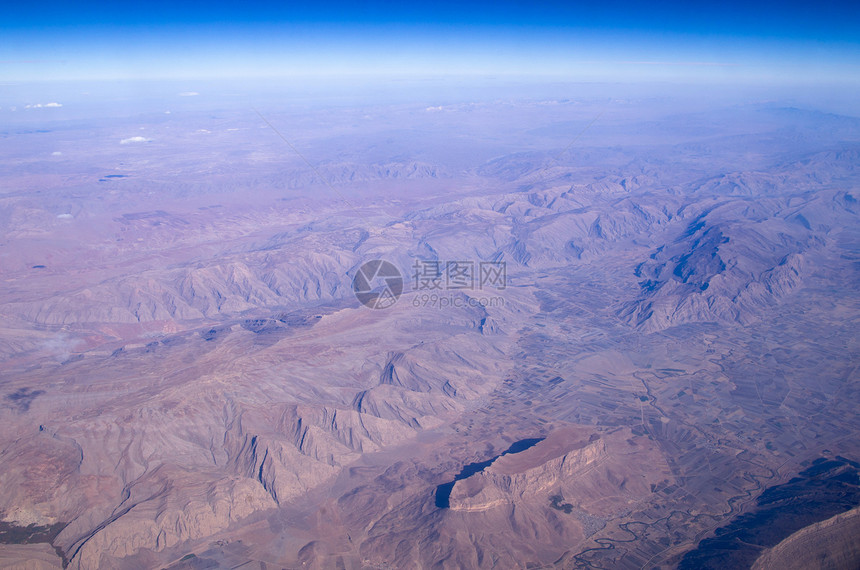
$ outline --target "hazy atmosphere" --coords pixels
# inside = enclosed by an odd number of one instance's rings
[[[860,563],[860,169],[860,8],[849,3],[687,5],[513,3],[244,5],[166,2],[145,5],[48,3],[5,7],[0,41],[0,568],[144,569],[621,568],[857,568]]]

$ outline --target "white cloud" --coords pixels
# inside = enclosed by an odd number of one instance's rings
[[[200,94],[197,92],[187,91],[189,92],[182,92],[178,94],[180,96],[185,97],[196,96]]]
[[[29,104],[24,107],[28,109],[35,108],[53,108],[62,107],[62,103],[52,102],[51,103],[43,104],[40,103],[36,104]]]
[[[74,216],[72,214],[68,213],[63,213],[65,214],[61,214],[57,215],[57,218],[60,219],[72,219]]]
[[[41,349],[49,352],[60,362],[68,360],[73,355],[72,353],[79,347],[81,343],[80,339],[74,339],[65,333],[61,333],[54,337],[44,340],[41,345]]]
[[[149,142],[152,140],[146,137],[138,136],[128,138],[120,140],[120,144],[125,144],[136,143]]]
[[[62,107],[62,103],[52,102],[44,105],[46,107]]]
[[[52,151],[52,156],[61,156],[62,154],[62,152],[58,151],[54,151],[53,153]]]

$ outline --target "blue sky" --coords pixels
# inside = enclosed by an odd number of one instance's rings
[[[0,77],[13,80],[287,76],[291,75],[408,74],[540,74],[587,80],[690,79],[756,81],[832,81],[856,79],[860,74],[860,3],[754,3],[667,4],[593,0],[581,3],[513,2],[334,2],[320,3],[260,2],[244,4],[211,2],[99,3],[41,2],[37,4],[18,3],[4,7],[0,53]]]

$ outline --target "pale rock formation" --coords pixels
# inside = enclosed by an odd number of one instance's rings
[[[794,533],[775,546],[765,551],[754,563],[753,570],[805,570],[809,569],[828,570],[838,570],[860,567],[860,507],[859,507],[806,527]]]
[[[596,462],[606,457],[606,443],[599,439],[593,442],[536,466],[519,472],[510,472],[496,463],[503,463],[504,457],[489,467],[483,472],[455,483],[451,496],[451,510],[476,512],[524,499],[528,499],[540,493],[545,492],[564,481],[575,477]]]

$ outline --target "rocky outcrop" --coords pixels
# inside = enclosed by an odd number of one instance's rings
[[[773,569],[796,570],[816,569],[825,570],[837,570],[860,567],[860,543],[857,539],[860,534],[860,506],[797,531],[772,548],[768,549],[758,558],[753,566],[753,570],[766,570]]]
[[[533,467],[522,469],[508,467],[505,463],[507,456],[500,459],[482,472],[455,483],[450,499],[450,509],[457,511],[478,512],[525,499],[529,499],[558,485],[563,481],[569,481],[598,461],[606,458],[606,444],[602,439],[598,439],[581,448],[573,450]]]
[[[542,441],[522,452],[502,455],[483,470],[454,483],[449,499],[450,511],[476,513],[501,508],[515,508],[519,505],[549,504],[551,496],[560,495],[574,507],[582,511],[603,516],[632,501],[650,494],[652,484],[671,479],[670,470],[651,441],[644,437],[634,436],[626,428],[599,435],[579,427],[569,426],[555,429]]]

